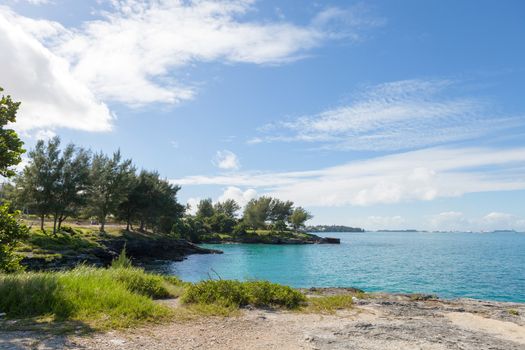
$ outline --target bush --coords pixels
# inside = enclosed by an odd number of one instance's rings
[[[268,306],[282,306],[291,309],[297,308],[299,306],[306,300],[304,295],[298,291],[289,287],[276,284],[266,281],[251,281],[244,284],[248,291],[249,297],[249,303],[255,306],[261,307]]]
[[[289,287],[276,284],[265,281],[259,281],[243,282],[232,280],[207,280],[191,285],[186,291],[181,300],[187,304],[215,304],[227,307],[233,306],[240,307],[250,304],[260,307],[275,307],[279,306],[291,309],[299,307],[305,300],[304,294]]]
[[[236,225],[234,226],[233,231],[233,236],[236,237],[240,237],[245,235],[248,229],[248,226],[241,221]]]
[[[74,235],[78,233],[73,227],[65,225],[63,225],[60,230],[62,232],[69,233],[67,234]]]
[[[13,214],[9,213],[9,204],[2,204],[0,207],[0,272],[14,272],[21,269],[19,262],[21,258],[12,253],[15,246],[19,241],[28,236],[30,230],[24,225],[19,223],[18,218],[19,213],[17,211]]]
[[[154,303],[152,299],[170,295],[170,288],[175,287],[171,280],[166,280],[161,276],[146,273],[142,270],[137,268],[126,269],[122,268],[100,269],[82,266],[66,272],[56,272],[22,273],[7,275],[0,275],[0,310],[7,313],[9,318],[23,318],[47,316],[52,316],[55,320],[62,321],[74,320],[84,322],[95,328],[122,327],[130,326],[148,320],[159,320],[169,317],[172,312],[167,307]]]

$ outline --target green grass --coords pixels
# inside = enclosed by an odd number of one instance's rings
[[[518,310],[514,309],[510,309],[509,308],[508,313],[514,316],[519,316],[520,314]]]
[[[248,305],[253,305],[259,307],[282,307],[290,309],[294,309],[300,307],[306,300],[305,296],[300,292],[289,287],[276,284],[265,281],[253,281],[243,282],[232,280],[209,280],[190,285],[182,297],[182,301],[186,304],[217,305],[228,308],[236,308]]]
[[[28,319],[33,318],[46,319],[54,321],[71,321],[80,322],[88,327],[95,329],[101,329],[127,327],[148,321],[158,321],[167,319],[172,316],[172,311],[167,307],[154,302],[154,298],[172,297],[180,294],[181,282],[177,279],[171,278],[167,279],[159,275],[149,274],[138,268],[99,269],[85,266],[81,266],[66,272],[46,272],[0,275],[0,310],[6,313],[8,318]]]
[[[307,306],[301,310],[308,313],[333,314],[338,310],[348,309],[352,308],[353,304],[353,295],[349,294],[342,294],[344,295],[323,296],[315,297],[311,297],[308,299]]]

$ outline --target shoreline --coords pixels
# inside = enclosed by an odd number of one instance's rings
[[[239,315],[227,317],[210,316],[189,320],[179,319],[167,323],[146,325],[136,328],[80,335],[53,335],[40,331],[18,331],[10,332],[0,331],[0,348],[37,349],[59,348],[70,349],[88,349],[95,348],[105,350],[130,349],[192,349],[197,348],[212,349],[358,349],[370,350],[389,349],[420,349],[441,350],[455,348],[470,350],[498,349],[519,350],[525,346],[525,303],[498,302],[466,299],[451,300],[416,298],[411,295],[402,295],[382,293],[372,293],[355,299],[352,308],[338,310],[333,313],[309,313],[248,307],[241,310]],[[310,298],[328,295],[351,293],[347,288],[329,288],[305,291]],[[159,301],[174,308],[180,307],[177,299]]]

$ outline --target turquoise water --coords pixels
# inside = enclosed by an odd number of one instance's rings
[[[163,271],[180,276],[183,280],[196,281],[219,276],[223,279],[263,279],[296,287],[338,287],[351,286],[370,291],[434,293],[443,298],[467,297],[482,299],[525,302],[525,233],[441,233],[368,232],[364,233],[333,233],[325,235],[341,238],[341,245],[253,245],[241,244],[204,246],[224,250],[224,255],[194,255],[182,262],[175,262],[165,266]]]

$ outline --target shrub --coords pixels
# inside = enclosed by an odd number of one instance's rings
[[[182,298],[183,302],[189,304],[215,304],[227,307],[233,306],[240,307],[250,304],[260,307],[274,307],[279,306],[292,309],[300,306],[306,300],[303,294],[289,287],[276,284],[265,281],[259,281],[243,282],[232,280],[207,280],[189,286]]]
[[[67,234],[73,235],[77,234],[77,232],[73,227],[65,225],[63,225],[60,230],[62,232],[69,233]]]
[[[0,272],[14,272],[21,269],[19,262],[21,258],[12,253],[15,246],[19,241],[28,236],[29,230],[25,225],[19,223],[18,218],[19,213],[17,211],[13,214],[9,213],[9,204],[1,204],[0,207]]]
[[[265,281],[251,281],[244,284],[249,296],[249,303],[255,306],[263,307],[266,306],[283,306],[290,309],[296,308],[305,301],[305,296],[298,291],[289,287],[276,284]]]
[[[248,227],[243,221],[240,222],[234,226],[233,231],[233,236],[236,237],[240,237],[245,235],[247,231]]]

